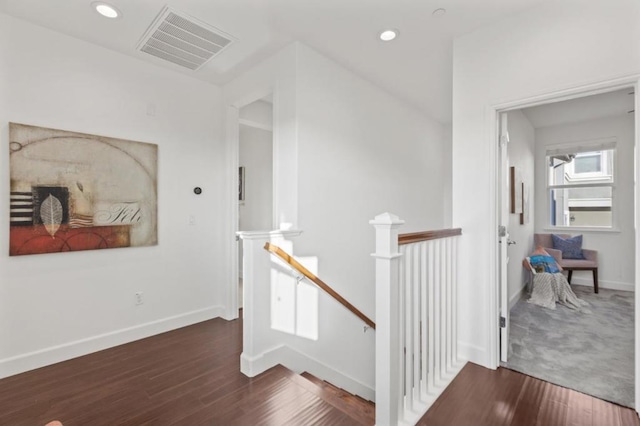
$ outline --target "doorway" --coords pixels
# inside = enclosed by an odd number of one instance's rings
[[[635,193],[635,149],[636,143],[635,84],[593,93],[583,93],[561,101],[511,107],[500,112],[500,137],[499,219],[505,231],[500,243],[500,365],[566,387],[626,406],[635,406],[634,366],[636,362],[634,343],[636,268]],[[542,308],[534,294],[543,277],[533,274],[521,264],[547,236],[554,234],[582,238],[582,248],[596,250],[599,276],[588,271],[573,271],[570,289],[587,306],[568,306],[557,302]],[[599,283],[600,291],[595,293],[594,280]]]
[[[268,95],[239,109],[238,154],[238,230],[243,232],[273,230],[273,117],[272,96]],[[243,259],[242,242],[238,241],[238,308],[243,309]]]

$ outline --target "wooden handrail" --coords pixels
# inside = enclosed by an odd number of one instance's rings
[[[458,236],[462,234],[461,228],[455,228],[453,229],[446,229],[430,231],[402,234],[398,236],[398,244],[401,245],[425,241],[445,238],[454,236]]]
[[[375,330],[375,323],[369,318],[351,304],[338,293],[307,269],[290,255],[277,246],[267,242],[264,247],[265,249],[279,257],[292,267],[302,274],[331,296],[363,321],[371,328]]]

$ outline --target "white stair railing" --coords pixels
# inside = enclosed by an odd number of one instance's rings
[[[411,234],[399,235],[398,229],[405,222],[392,214],[384,213],[370,222],[376,229],[376,301],[376,422],[377,426],[414,425],[424,414],[464,365],[457,357],[457,244],[461,234],[460,228]]]

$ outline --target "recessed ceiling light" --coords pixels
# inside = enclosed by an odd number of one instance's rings
[[[107,3],[101,2],[93,2],[91,5],[99,14],[105,17],[113,19],[117,18],[121,16],[121,12],[114,6]]]
[[[446,9],[442,8],[437,8],[439,9],[435,9],[432,14],[433,17],[441,17],[445,15],[446,13]]]
[[[380,40],[385,41],[389,41],[394,40],[397,36],[399,31],[395,30],[384,30],[386,31],[382,31],[379,35]]]

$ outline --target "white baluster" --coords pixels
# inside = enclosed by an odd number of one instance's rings
[[[421,347],[421,400],[426,400],[426,395],[428,391],[428,311],[428,279],[429,271],[428,267],[429,245],[428,241],[421,244],[420,267],[421,271],[420,280],[420,292],[421,296],[420,307],[420,319],[421,325],[420,329]]]
[[[412,355],[413,369],[412,385],[413,393],[413,398],[416,402],[420,400],[420,365],[421,357],[420,334],[420,277],[421,273],[420,268],[420,256],[422,243],[414,244],[412,265],[413,269],[412,280],[412,294],[413,314],[411,319],[413,326],[413,351]]]
[[[428,276],[428,355],[428,372],[429,376],[428,387],[428,392],[430,393],[434,391],[436,386],[435,379],[435,361],[436,357],[435,346],[435,273],[436,270],[435,265],[436,250],[435,241],[429,241],[428,244],[429,247],[428,266],[429,271]]]
[[[405,314],[404,318],[405,332],[404,362],[405,370],[405,384],[404,388],[405,398],[405,408],[410,411],[413,410],[413,394],[412,390],[413,370],[413,361],[412,363],[413,347],[412,300],[412,288],[411,284],[412,278],[412,260],[413,244],[405,245],[406,251],[404,258],[404,265],[405,281],[403,285],[405,292],[404,306]]]
[[[446,253],[445,244],[443,239],[438,239],[438,249],[440,253],[440,277],[438,284],[440,294],[437,301],[439,306],[439,313],[440,345],[439,350],[440,370],[439,372],[442,383],[446,381],[446,278],[447,274],[446,265]]]
[[[442,253],[440,245],[441,240],[436,240],[434,245],[436,254],[434,265],[435,269],[434,294],[435,299],[434,302],[434,338],[435,344],[434,353],[435,357],[434,366],[434,370],[436,386],[439,388],[442,382],[441,369],[441,343],[442,339],[441,332],[441,304],[442,294],[441,290],[442,270]]]
[[[458,307],[457,282],[458,266],[458,241],[459,237],[453,237],[452,268],[453,272],[452,287],[453,300],[452,309],[452,338],[454,351],[452,355],[454,364],[457,366],[458,362],[458,352],[457,329]]]
[[[446,310],[447,314],[447,374],[452,371],[453,348],[452,329],[452,302],[453,298],[452,291],[452,272],[453,274],[452,265],[452,239],[447,237],[446,241],[447,251],[447,271],[448,269],[447,278],[447,306]]]

